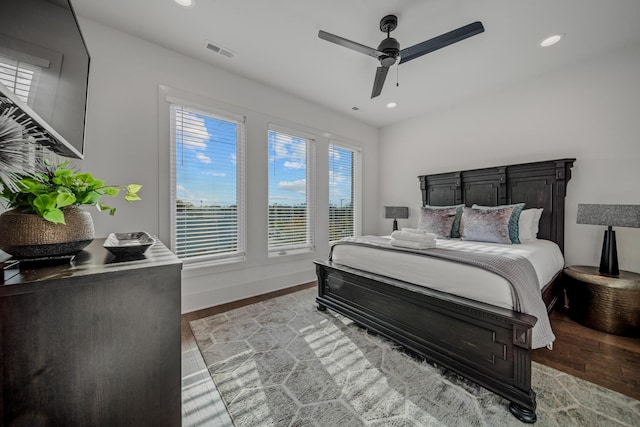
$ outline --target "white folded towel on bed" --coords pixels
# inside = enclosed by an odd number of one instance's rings
[[[425,230],[418,229],[412,228],[402,228],[402,231],[411,233],[423,235],[432,236],[434,238],[438,237],[436,235]]]
[[[435,244],[436,240],[436,235],[431,233],[416,233],[405,231],[400,231],[396,230],[391,234],[391,238],[397,240],[425,243],[431,243]]]
[[[395,247],[401,247],[405,248],[422,250],[432,248],[436,246],[435,238],[432,242],[422,242],[403,240],[393,239],[392,237],[390,244]]]

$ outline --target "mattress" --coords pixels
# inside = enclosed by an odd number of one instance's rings
[[[333,249],[332,261],[337,264],[396,279],[509,309],[515,309],[510,284],[506,279],[492,272],[470,265],[398,251],[381,250],[371,247],[352,245],[336,245]],[[564,259],[558,246],[553,242],[545,240],[534,240],[515,245],[467,241],[458,239],[437,239],[437,247],[461,251],[469,251],[499,254],[509,253],[522,256],[528,259],[535,269],[540,289],[547,285],[564,266]]]

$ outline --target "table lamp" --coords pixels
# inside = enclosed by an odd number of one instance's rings
[[[619,275],[619,271],[615,233],[613,226],[621,227],[640,228],[640,205],[587,204],[578,204],[577,219],[577,224],[603,225],[609,227],[605,231],[599,270],[600,274],[614,277]]]
[[[392,218],[394,219],[393,226],[393,231],[398,230],[398,226],[397,219],[408,219],[408,207],[392,206],[385,206],[385,218],[389,219]]]

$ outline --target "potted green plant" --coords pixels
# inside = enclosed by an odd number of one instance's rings
[[[94,205],[101,211],[108,211],[112,216],[117,210],[101,202],[103,196],[115,197],[124,191],[124,199],[129,202],[141,200],[137,193],[142,187],[136,183],[123,186],[106,186],[103,180],[94,178],[91,174],[77,171],[67,162],[55,165],[45,160],[36,162],[33,174],[14,174],[14,178],[10,183],[0,179],[1,188],[0,197],[6,200],[9,210],[0,215],[0,249],[17,257],[35,257],[50,256],[78,252],[92,241],[94,237],[93,221],[90,214],[79,207],[83,205]]]

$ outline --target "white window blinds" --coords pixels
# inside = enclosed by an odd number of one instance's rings
[[[268,201],[269,205],[268,224],[268,245],[271,252],[285,253],[289,250],[313,248],[313,223],[314,203],[312,167],[313,163],[313,136],[270,125],[268,133],[269,177],[268,188],[269,194]]]
[[[39,67],[24,62],[0,55],[0,83],[13,92],[19,99],[25,103],[29,103],[29,97],[33,89],[36,85],[37,78],[39,74]]]
[[[171,107],[172,135],[172,246],[176,254],[183,260],[192,261],[243,256],[245,251],[244,226],[244,159],[245,129],[244,118],[228,114],[219,114],[173,103]]]
[[[331,143],[329,147],[329,240],[334,241],[344,237],[356,236],[360,234],[359,208],[360,204],[360,195],[358,182],[360,157],[359,151]]]

